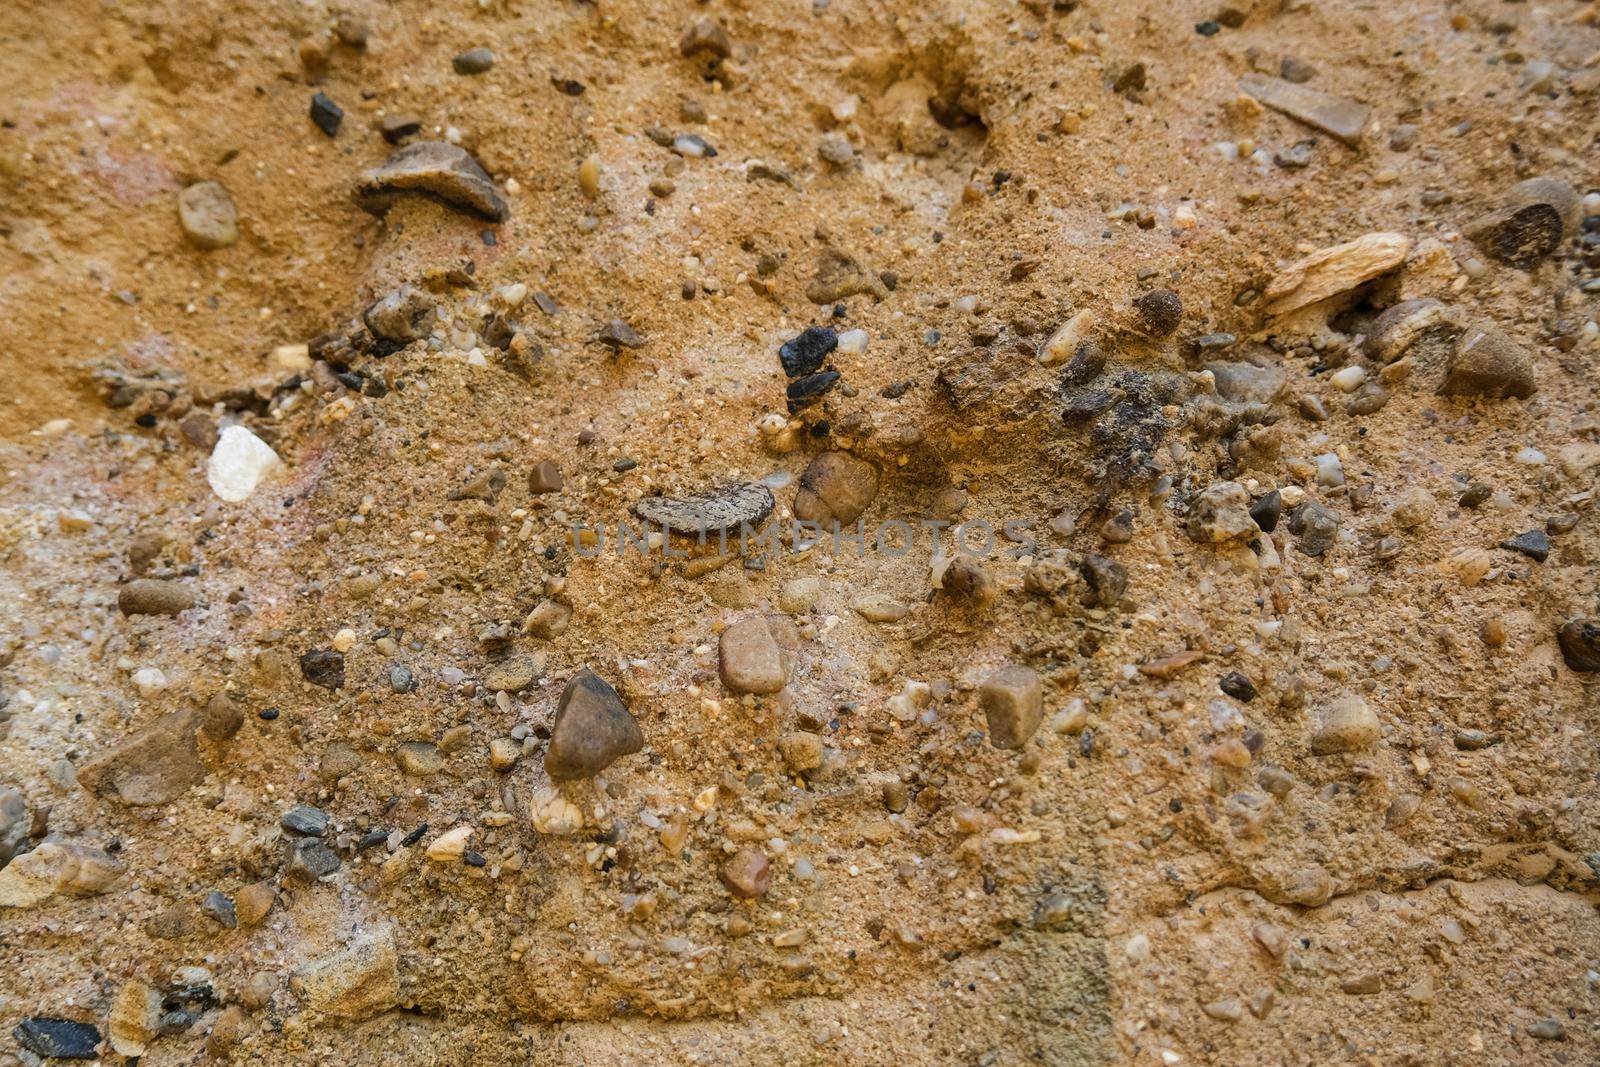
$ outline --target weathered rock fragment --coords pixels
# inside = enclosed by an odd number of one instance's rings
[[[550,778],[557,781],[592,778],[622,756],[640,751],[644,745],[643,736],[636,721],[612,686],[591,671],[581,671],[568,682],[559,701],[544,762],[545,769]]]
[[[378,215],[385,214],[400,197],[413,195],[427,196],[495,222],[504,221],[509,215],[508,207],[483,168],[461,147],[440,141],[419,141],[405,146],[394,153],[382,165],[367,173],[357,189],[357,199],[363,209]]]
[[[1328,133],[1353,148],[1360,148],[1362,132],[1371,114],[1370,108],[1363,104],[1278,78],[1252,72],[1240,78],[1240,89],[1267,106],[1305,124]]]
[[[1398,233],[1370,233],[1351,241],[1318,250],[1288,267],[1270,281],[1263,294],[1268,313],[1279,315],[1340,295],[1400,265],[1411,247],[1410,239]]]

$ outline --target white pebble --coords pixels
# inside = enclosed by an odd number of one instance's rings
[[[164,691],[168,685],[168,680],[160,669],[147,667],[136,671],[131,679],[142,697],[150,698]]]
[[[1340,459],[1336,454],[1329,452],[1314,457],[1317,467],[1317,483],[1322,486],[1333,487],[1345,484],[1345,476]]]
[[[1366,378],[1366,370],[1358,365],[1352,365],[1343,368],[1332,375],[1330,380],[1333,385],[1342,392],[1349,393],[1360,387]]]
[[[839,334],[837,340],[837,350],[845,354],[856,355],[864,354],[867,349],[869,340],[868,332],[863,329],[852,329]]]
[[[209,461],[207,475],[209,484],[219,498],[230,503],[244,501],[252,495],[263,478],[281,462],[272,448],[243,426],[229,426],[221,432]]]
[[[1519,450],[1513,458],[1517,463],[1530,466],[1536,466],[1544,464],[1547,458],[1543,452],[1530,446]]]

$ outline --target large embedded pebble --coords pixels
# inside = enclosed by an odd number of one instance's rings
[[[1250,501],[1248,493],[1240,483],[1229,481],[1212,484],[1201,492],[1189,506],[1186,524],[1186,531],[1191,540],[1204,544],[1217,544],[1256,537],[1259,529],[1249,512]]]
[[[238,923],[246,927],[253,927],[260,924],[270,911],[277,898],[277,889],[269,882],[264,881],[244,885],[234,895],[235,914]]]
[[[1410,353],[1420,360],[1445,356],[1451,351],[1451,342],[1461,329],[1453,309],[1430,297],[1399,302],[1381,313],[1369,327],[1364,347],[1369,358],[1381,363],[1391,363]]]
[[[123,985],[112,1005],[107,1021],[111,1048],[120,1055],[131,1057],[143,1056],[159,1034],[162,1014],[162,999],[160,993],[147,983],[133,978]]]
[[[1261,896],[1273,903],[1284,905],[1296,905],[1309,908],[1320,907],[1332,898],[1335,887],[1331,874],[1318,864],[1289,870],[1267,872],[1257,880],[1257,890]]]
[[[476,47],[456,55],[452,61],[452,67],[456,74],[466,76],[476,75],[487,72],[493,67],[494,59],[492,51],[486,47]]]
[[[12,1032],[17,1041],[28,1052],[44,1058],[89,1060],[97,1058],[101,1035],[99,1030],[91,1024],[58,1018],[34,1016],[22,1019]]]
[[[1305,124],[1328,133],[1353,148],[1359,148],[1363,131],[1372,111],[1366,105],[1282,79],[1251,72],[1240,79],[1239,86],[1246,93],[1267,106]]]
[[[554,460],[543,459],[529,470],[528,486],[531,493],[542,494],[562,491],[564,482],[560,467]]]
[[[193,593],[183,584],[171,580],[141,578],[129,582],[118,591],[118,607],[124,616],[145,615],[176,615],[194,605]]]
[[[1462,332],[1451,356],[1447,372],[1439,390],[1440,395],[1473,395],[1494,398],[1527,398],[1538,389],[1533,359],[1524,347],[1496,328],[1484,325],[1474,325]]]
[[[888,287],[879,276],[868,271],[852,256],[829,246],[820,253],[815,275],[806,290],[806,298],[816,304],[832,304],[859,294],[870,295],[880,301],[888,295]]]
[[[0,871],[0,908],[30,908],[46,902],[59,895],[87,896],[105,892],[123,875],[124,867],[116,858],[100,849],[85,845],[47,840],[28,852],[16,857]]]
[[[379,215],[385,214],[400,197],[414,195],[430,197],[492,221],[503,221],[510,214],[507,205],[482,167],[463,148],[441,141],[419,141],[406,146],[393,153],[381,166],[368,172],[357,189],[357,200],[365,211]]]
[[[369,306],[363,314],[363,320],[371,332],[380,339],[401,345],[427,337],[436,305],[434,298],[425,291],[403,284]]]
[[[1307,499],[1292,510],[1287,524],[1290,533],[1298,538],[1297,545],[1303,554],[1313,557],[1320,557],[1336,542],[1340,523],[1339,513],[1315,501]]]
[[[338,689],[343,687],[345,680],[345,664],[343,654],[333,649],[314,649],[300,656],[299,661],[302,674],[306,681],[323,688]]]
[[[31,821],[24,795],[18,789],[8,786],[0,786],[0,869],[7,865],[29,836]]]
[[[793,507],[795,517],[803,521],[817,523],[825,527],[834,522],[846,525],[855,522],[871,504],[877,495],[879,482],[878,473],[873,465],[846,452],[830,451],[816,456],[801,475]]]
[[[1559,179],[1543,176],[1525,180],[1512,187],[1497,206],[1467,223],[1464,229],[1466,236],[1492,257],[1522,269],[1529,269],[1558,248],[1565,232],[1574,225],[1580,212],[1578,194],[1572,185]]]
[[[1152,337],[1163,338],[1173,333],[1180,323],[1183,311],[1182,300],[1174,290],[1162,288],[1144,293],[1133,302],[1138,324],[1142,331]]]
[[[430,742],[414,741],[403,743],[397,746],[394,754],[397,767],[406,775],[421,778],[429,777],[443,770],[444,760],[437,745]]]
[[[771,490],[759,483],[736,483],[702,493],[680,497],[644,497],[633,506],[634,514],[646,522],[685,536],[702,536],[713,535],[747,525],[753,529],[770,515],[775,505]]]
[[[389,1010],[398,1003],[400,995],[396,948],[392,928],[383,927],[363,933],[346,948],[315,960],[291,978],[290,988],[307,1010],[317,1015],[357,1020]]]
[[[1042,718],[1042,685],[1038,674],[1030,668],[1009,664],[990,674],[983,682],[979,691],[979,703],[986,717],[991,745],[999,749],[1018,749],[1024,746],[1038,728]]]
[[[1411,247],[1410,239],[1399,233],[1370,233],[1351,241],[1318,250],[1291,265],[1272,279],[1263,293],[1269,314],[1280,315],[1346,293],[1360,285],[1399,266]]]
[[[326,833],[331,820],[325,811],[310,805],[300,804],[289,809],[280,819],[280,826],[284,829],[296,833],[309,836],[320,837]]]
[[[167,805],[204,779],[206,771],[197,753],[195,715],[190,710],[183,710],[164,715],[83,763],[78,770],[78,780],[86,789],[133,806]]]
[[[641,335],[626,321],[619,319],[612,319],[605,323],[595,335],[595,341],[608,347],[617,353],[626,348],[630,350],[642,348],[646,343],[646,339]]]
[[[644,745],[643,736],[636,721],[612,686],[593,672],[585,670],[578,673],[568,682],[559,701],[544,762],[546,772],[552,780],[559,781],[592,778],[621,757],[640,751]]]
[[[1600,671],[1600,619],[1574,619],[1560,626],[1557,635],[1559,648],[1568,667],[1575,671],[1589,673]]]
[[[727,58],[732,52],[731,41],[725,29],[714,18],[702,17],[694,21],[686,30],[679,42],[679,51],[685,57],[708,56],[715,59]]]
[[[787,656],[766,616],[755,615],[736,621],[721,633],[719,645],[719,671],[723,684],[731,691],[737,693],[768,694],[781,690],[788,680]]]
[[[1270,404],[1282,398],[1287,390],[1287,375],[1280,367],[1264,367],[1245,362],[1220,361],[1206,364],[1206,368],[1213,376],[1217,394],[1227,400],[1242,403]]]
[[[1374,747],[1381,737],[1381,722],[1363,697],[1353,693],[1344,693],[1332,700],[1323,710],[1311,738],[1310,746],[1313,754],[1318,756],[1367,751]]]
[[[732,895],[744,899],[755,899],[765,894],[770,886],[771,877],[770,862],[764,852],[754,848],[744,848],[732,856],[723,866],[719,874],[720,880]]]
[[[228,191],[221,183],[214,181],[201,181],[188,186],[179,194],[177,203],[180,225],[189,242],[200,249],[215,250],[229,247],[237,242],[239,235],[237,209]]]
[[[218,438],[208,463],[207,478],[212,491],[225,502],[235,503],[247,500],[262,482],[281,462],[273,449],[245,427],[235,425],[224,428]]]

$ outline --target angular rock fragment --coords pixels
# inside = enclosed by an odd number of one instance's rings
[[[1288,530],[1298,538],[1297,546],[1306,556],[1319,557],[1336,543],[1340,522],[1338,513],[1315,501],[1307,499],[1300,504],[1291,512],[1288,522]]]
[[[1191,540],[1204,544],[1221,544],[1229,541],[1254,538],[1259,529],[1249,512],[1249,495],[1242,485],[1236,482],[1228,481],[1213,484],[1200,493],[1190,505],[1186,525],[1186,531]]]
[[[12,1034],[23,1048],[35,1055],[47,1058],[88,1060],[97,1058],[101,1035],[98,1029],[91,1024],[56,1018],[38,1016],[25,1018],[13,1029]]]
[[[494,222],[504,221],[510,214],[507,205],[482,167],[461,147],[440,141],[419,141],[406,146],[393,153],[385,163],[366,174],[357,190],[357,200],[364,210],[377,215],[385,214],[401,196],[426,195]]]
[[[646,344],[646,340],[628,323],[620,319],[611,319],[596,333],[595,340],[616,352],[622,349],[640,349]]]
[[[207,480],[214,493],[225,502],[238,503],[249,498],[264,479],[278,467],[281,461],[273,449],[248,429],[242,426],[235,425],[224,428],[217,440],[207,465]]]
[[[815,275],[806,291],[806,298],[817,305],[834,303],[859,294],[871,295],[877,300],[883,300],[889,291],[882,280],[862,267],[855,258],[837,249],[829,247],[820,252]]]
[[[1472,395],[1493,398],[1528,398],[1538,389],[1533,358],[1524,347],[1496,328],[1477,324],[1462,332],[1452,353],[1447,371],[1439,390],[1440,395]]]
[[[780,362],[786,376],[790,378],[804,377],[820,370],[828,355],[838,347],[838,335],[833,329],[826,327],[809,327],[798,335],[781,345],[779,351]]]
[[[685,57],[708,56],[715,59],[727,58],[731,53],[732,49],[731,41],[726,31],[715,19],[703,17],[694,21],[686,30],[679,43],[679,51]]]
[[[302,674],[307,681],[322,688],[338,689],[343,687],[345,680],[345,666],[343,654],[331,649],[315,649],[303,654],[299,659]]]
[[[1446,355],[1451,350],[1451,342],[1461,330],[1454,310],[1436,300],[1422,298],[1401,302],[1385,310],[1368,329],[1364,349],[1369,358],[1381,363],[1391,363],[1410,353],[1420,360]]]
[[[720,880],[732,895],[744,899],[753,899],[764,895],[770,886],[771,877],[770,862],[764,852],[754,848],[745,848],[734,854],[724,865],[719,873]]]
[[[638,518],[672,532],[687,536],[716,535],[723,531],[736,530],[744,523],[754,529],[771,514],[776,503],[769,489],[758,483],[736,483],[699,494],[677,497],[644,497],[634,505],[633,511]]]
[[[983,681],[979,691],[979,703],[986,716],[990,744],[997,749],[1018,749],[1024,746],[1038,728],[1042,718],[1042,685],[1038,674],[1030,668],[1011,664],[994,672]]]
[[[291,979],[290,988],[312,1014],[357,1020],[394,1008],[400,997],[396,948],[392,929],[385,927],[361,934],[349,947],[319,959],[304,968]]]
[[[1371,114],[1370,108],[1363,104],[1278,78],[1251,72],[1239,80],[1240,89],[1265,105],[1309,126],[1326,132],[1353,148],[1359,149],[1363,130]]]
[[[1263,293],[1268,314],[1279,315],[1340,295],[1401,265],[1411,246],[1410,239],[1398,233],[1370,233],[1351,241],[1318,250],[1285,269],[1270,281]]]
[[[314,124],[329,138],[336,137],[345,113],[340,106],[322,92],[316,92],[312,98],[309,109],[309,115]]]
[[[820,454],[814,459],[800,477],[793,508],[795,517],[803,521],[819,523],[825,528],[833,522],[848,524],[855,522],[872,503],[878,492],[878,472],[872,464],[845,452],[833,451]]]
[[[31,822],[25,798],[19,790],[9,786],[0,786],[0,868],[5,867],[29,837]]]
[[[84,763],[78,770],[79,782],[92,791],[134,806],[167,805],[205,778],[205,769],[198,756],[194,713],[184,710],[165,715]]]
[[[29,908],[46,902],[57,895],[87,896],[105,892],[123,875],[124,867],[116,858],[102,850],[85,845],[47,840],[28,852],[14,858],[0,873],[0,907]]]
[[[612,686],[591,671],[581,671],[568,682],[559,701],[544,762],[546,772],[552,780],[559,781],[592,778],[622,756],[640,751],[644,745],[643,736],[636,721]]]
[[[162,1012],[161,997],[158,991],[147,983],[133,978],[123,985],[113,1003],[108,1019],[108,1030],[112,1049],[120,1055],[131,1057],[143,1056],[159,1033]]]
[[[363,320],[374,336],[397,345],[403,345],[428,336],[436,304],[434,298],[425,291],[403,284],[370,305],[363,314]]]
[[[1144,333],[1152,337],[1159,338],[1168,336],[1176,330],[1181,321],[1183,310],[1182,300],[1177,293],[1170,289],[1156,289],[1143,294],[1133,302],[1139,325]]]

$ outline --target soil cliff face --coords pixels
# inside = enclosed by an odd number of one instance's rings
[[[16,4],[0,34],[0,311],[0,887],[0,1066],[58,1056],[171,1063],[1578,1064],[1598,1059],[1600,550],[1594,502],[1600,471],[1600,31],[1595,3],[1252,4],[615,2],[97,4]]]

